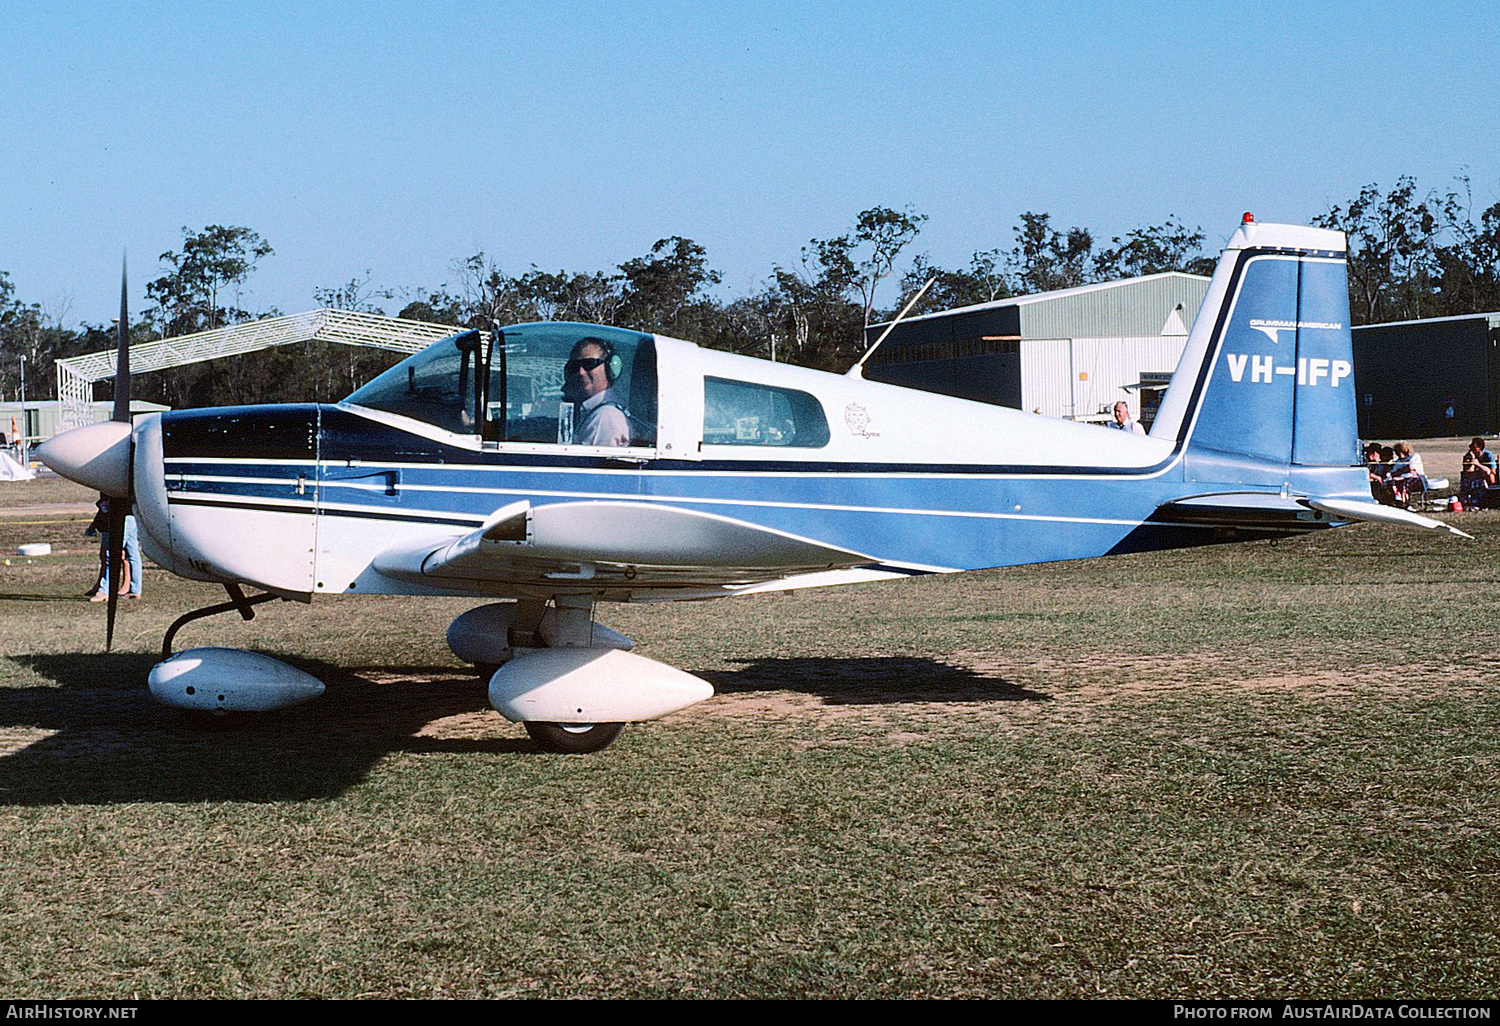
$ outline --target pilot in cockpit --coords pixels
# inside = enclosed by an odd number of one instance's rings
[[[564,369],[563,399],[574,404],[576,422],[572,440],[575,445],[624,446],[630,444],[630,427],[624,406],[612,387],[622,371],[623,361],[608,341],[587,335],[576,342]]]

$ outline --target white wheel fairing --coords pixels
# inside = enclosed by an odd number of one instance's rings
[[[154,666],[149,675],[148,684],[151,695],[164,704],[182,709],[213,712],[266,712],[306,702],[324,693],[324,684],[309,674],[276,659],[259,653],[222,647],[202,647],[185,650]]]
[[[713,686],[700,678],[648,658],[615,649],[585,648],[561,648],[525,651],[500,668],[490,679],[489,696],[492,706],[511,721],[562,724],[603,724],[657,719],[713,696]]]

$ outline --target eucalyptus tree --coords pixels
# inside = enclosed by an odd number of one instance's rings
[[[239,291],[260,260],[273,253],[271,246],[256,232],[247,227],[210,225],[197,232],[184,226],[182,250],[162,253],[158,259],[170,270],[147,285],[147,296],[157,303],[163,336],[173,336],[206,330],[249,319],[254,316],[239,307]],[[222,305],[221,294],[234,289],[232,305]]]
[[[1141,226],[1111,240],[1112,245],[1101,250],[1094,258],[1094,276],[1097,281],[1141,276],[1172,271],[1211,275],[1217,260],[1202,253],[1205,236],[1201,227],[1188,228],[1176,219],[1175,215],[1169,215],[1161,225]]]

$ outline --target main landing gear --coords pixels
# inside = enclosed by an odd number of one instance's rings
[[[623,730],[624,723],[569,724],[533,721],[523,723],[530,738],[546,751],[567,754],[585,754],[599,751],[609,746]]]
[[[450,646],[458,657],[481,667],[499,665],[489,678],[490,704],[510,720],[523,723],[530,737],[547,752],[584,753],[602,750],[615,740],[626,722],[655,719],[710,697],[714,690],[706,681],[632,652],[633,641],[593,621],[594,595],[555,595],[550,603],[537,599],[496,603],[474,609],[456,619],[447,631]]]
[[[495,603],[474,609],[457,618],[447,631],[450,647],[464,661],[495,667],[487,677],[490,704],[510,721],[522,723],[530,737],[546,752],[587,753],[604,749],[618,737],[625,723],[659,718],[711,697],[714,688],[702,679],[630,651],[632,640],[593,621],[595,596],[587,594]],[[232,712],[262,712],[297,704],[323,694],[324,684],[299,669],[260,653],[217,647],[194,648],[172,655],[173,640],[180,628],[194,620],[224,612],[237,612],[246,620],[254,619],[254,606],[280,597],[270,593],[247,598],[237,584],[225,585],[230,600],[184,614],[171,625],[163,639],[163,660],[150,671],[150,691],[160,702],[179,708],[222,715]]]

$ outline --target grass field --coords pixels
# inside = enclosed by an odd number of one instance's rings
[[[72,551],[0,567],[0,991],[7,997],[454,996],[1487,997],[1497,992],[1500,762],[1495,569],[1500,513],[1458,515],[1476,542],[1364,526],[1310,539],[1148,555],[675,607],[604,607],[600,619],[635,636],[643,652],[711,679],[719,697],[663,721],[629,727],[612,749],[587,758],[544,755],[487,706],[483,685],[447,652],[442,632],[466,602],[373,598],[261,606],[253,623],[225,616],[186,627],[178,643],[254,647],[310,667],[329,683],[316,704],[208,730],[150,702],[143,683],[168,622],[223,595],[148,568],[144,600],[122,606],[115,653],[103,655],[103,608],[81,602],[96,560],[75,513],[0,516],[0,551],[41,539]],[[24,502],[89,501],[58,482],[37,482]]]

